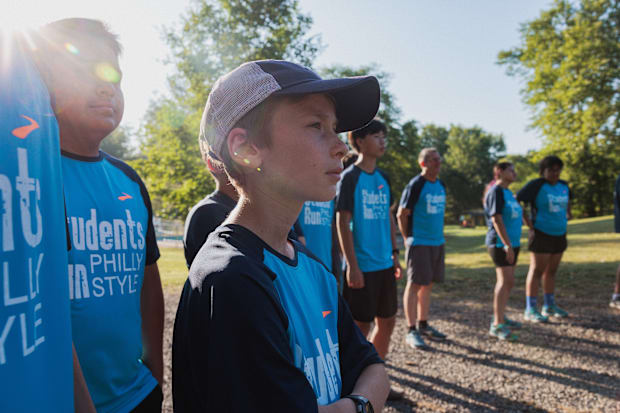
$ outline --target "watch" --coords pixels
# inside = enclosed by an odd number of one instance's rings
[[[374,413],[374,409],[370,401],[366,397],[359,395],[352,394],[342,397],[347,398],[352,400],[355,405],[356,413]]]

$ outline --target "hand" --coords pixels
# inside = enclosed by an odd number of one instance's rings
[[[354,289],[359,289],[364,288],[365,284],[363,274],[357,265],[354,269],[350,265],[347,269],[346,277],[349,288]]]
[[[398,255],[394,255],[393,259],[394,263],[394,274],[396,279],[400,279],[402,275],[402,271]]]
[[[504,249],[506,253],[506,259],[509,264],[513,264],[514,263],[515,255],[513,248],[510,246],[505,246]]]

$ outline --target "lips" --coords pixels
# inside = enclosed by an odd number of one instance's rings
[[[116,107],[113,103],[107,102],[97,102],[99,103],[94,103],[90,105],[89,104],[90,108],[97,110],[104,111],[116,112]]]
[[[339,167],[340,168],[335,168],[326,172],[327,175],[337,180],[340,180],[340,176],[343,170],[343,168]]]

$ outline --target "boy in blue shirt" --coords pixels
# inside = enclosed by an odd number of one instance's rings
[[[422,337],[423,335],[435,340],[444,340],[446,336],[428,324],[428,315],[432,285],[436,282],[443,282],[445,271],[445,243],[443,231],[446,200],[446,193],[444,184],[438,177],[441,165],[441,156],[435,148],[425,148],[419,153],[418,161],[423,171],[410,181],[403,192],[397,214],[398,224],[407,248],[407,282],[403,300],[409,331],[406,337],[406,343],[413,348],[424,349],[428,347]]]
[[[517,193],[517,200],[530,206],[531,215],[524,214],[524,219],[529,229],[529,235],[530,265],[526,282],[526,308],[524,314],[524,320],[534,322],[547,322],[549,316],[563,318],[568,316],[568,312],[556,305],[555,300],[555,276],[564,252],[567,247],[566,233],[567,229],[567,220],[571,218],[570,201],[572,195],[567,183],[559,179],[563,166],[562,160],[556,156],[546,156],[541,162],[539,167],[541,177],[530,181]],[[544,295],[544,304],[540,313],[537,308],[537,298],[539,286],[542,280]]]
[[[286,61],[264,60],[245,63],[217,80],[211,91],[203,115],[199,139],[208,149],[208,156],[222,164],[240,196],[237,205],[222,225],[211,234],[194,259],[178,307],[173,336],[173,399],[176,412],[226,411],[231,412],[372,412],[372,405],[380,412],[388,390],[387,376],[380,358],[356,327],[346,306],[338,294],[334,277],[314,254],[288,235],[305,201],[325,202],[333,199],[342,169],[341,159],[347,150],[337,134],[361,126],[372,119],[379,105],[379,86],[375,77],[366,77],[324,80],[307,68]]]
[[[68,281],[74,343],[90,392],[98,412],[160,411],[162,399],[163,359],[162,349],[163,327],[163,294],[156,261],[159,255],[153,227],[150,201],[145,187],[136,172],[123,162],[99,150],[101,141],[117,127],[123,114],[124,102],[120,86],[121,76],[118,60],[121,48],[115,36],[99,21],[79,18],[55,21],[42,28],[44,40],[40,47],[47,60],[48,84],[59,126],[67,220],[72,247],[69,254]]]
[[[3,278],[0,311],[0,412],[95,412],[75,354],[72,350],[69,296],[66,286],[67,252],[68,248],[63,197],[58,126],[50,105],[50,98],[43,79],[35,65],[43,67],[47,62],[33,59],[33,51],[21,34],[3,33],[0,29],[0,42],[3,46],[0,62],[0,127],[3,141],[0,156],[0,215],[0,266]],[[30,32],[30,40],[38,39],[36,32]]]

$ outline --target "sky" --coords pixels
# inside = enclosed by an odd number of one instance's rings
[[[506,75],[505,68],[496,64],[498,52],[519,45],[519,24],[537,18],[542,9],[549,7],[550,1],[536,0],[503,1],[493,0],[439,0],[431,1],[405,0],[380,2],[368,0],[300,0],[300,8],[315,19],[310,34],[320,34],[325,47],[313,67],[321,67],[337,64],[356,66],[375,63],[391,76],[389,87],[403,113],[401,121],[415,120],[422,124],[479,126],[487,131],[504,135],[508,153],[524,153],[528,150],[540,148],[542,142],[536,131],[528,130],[529,112],[522,102],[519,93],[521,80]],[[161,27],[175,25],[191,0],[108,0],[104,2],[88,0],[1,0],[3,12],[0,16],[0,27],[37,26],[57,19],[69,17],[88,17],[103,20],[120,38],[125,50],[120,60],[126,104],[123,125],[137,128],[152,99],[167,92],[167,77],[174,69],[164,63],[169,50],[161,35]]]

